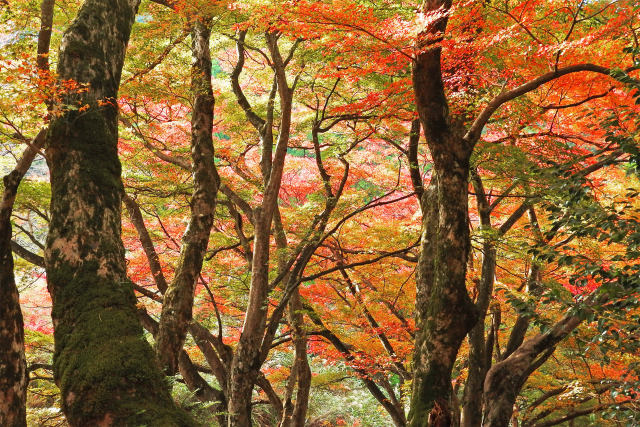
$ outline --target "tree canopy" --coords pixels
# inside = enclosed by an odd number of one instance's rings
[[[640,2],[633,0],[426,0],[422,2],[341,0],[236,1],[130,0],[0,0],[0,139],[4,180],[0,229],[0,425],[23,425],[418,426],[632,426],[640,424],[640,306],[640,73]]]

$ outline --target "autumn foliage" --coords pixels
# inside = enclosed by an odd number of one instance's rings
[[[560,337],[529,364],[511,407],[510,425],[638,425],[640,351],[638,347],[640,272],[640,135],[640,4],[636,1],[479,0],[407,2],[403,0],[259,1],[159,1],[141,3],[129,44],[118,96],[118,148],[124,188],[122,231],[128,277],[136,292],[138,312],[148,340],[154,344],[166,287],[174,281],[193,222],[196,159],[193,155],[193,46],[194,28],[210,28],[211,89],[215,99],[212,134],[217,192],[208,244],[196,279],[192,313],[178,371],[170,380],[174,399],[202,425],[236,425],[225,409],[234,399],[234,372],[245,349],[246,324],[257,284],[254,256],[260,256],[261,215],[268,210],[269,189],[276,188],[277,200],[266,226],[264,296],[257,349],[251,359],[249,417],[260,425],[428,425],[410,418],[412,388],[421,358],[414,345],[424,319],[416,319],[416,275],[425,261],[424,242],[428,240],[429,189],[437,173],[424,116],[416,104],[416,63],[439,48],[447,122],[458,140],[470,141],[468,179],[464,179],[469,240],[465,285],[476,324],[457,349],[450,376],[450,395],[442,406],[458,419],[473,398],[465,391],[479,374],[479,413],[488,414],[489,371],[540,336]],[[64,425],[59,392],[50,371],[54,345],[43,253],[50,215],[47,163],[39,155],[19,188],[12,217],[15,272],[24,318],[29,376],[28,417],[29,425]],[[54,71],[44,71],[36,65],[40,4],[18,0],[0,1],[0,131],[5,175],[41,128],[67,112],[85,113],[90,105],[61,102],[91,90],[85,83],[59,79]],[[49,62],[56,65],[62,36],[83,2],[56,2]],[[571,332],[559,336],[554,331],[565,320],[576,320]],[[286,151],[278,173],[278,148],[283,138]],[[462,419],[462,426],[481,426],[482,420]],[[481,367],[477,367],[478,341],[482,348]],[[433,29],[448,19],[444,32]]]

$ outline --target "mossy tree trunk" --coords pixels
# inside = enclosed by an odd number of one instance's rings
[[[193,57],[191,89],[193,98],[193,107],[191,123],[191,147],[194,181],[194,190],[191,202],[191,218],[187,229],[183,237],[183,243],[174,279],[165,292],[156,346],[156,352],[162,366],[168,374],[174,374],[178,368],[178,360],[192,316],[192,309],[196,282],[200,274],[213,222],[219,180],[214,162],[214,150],[212,136],[214,99],[211,83],[210,35],[209,23],[197,19],[192,26],[192,53]]]
[[[175,406],[151,348],[144,336],[135,311],[136,301],[131,284],[127,277],[121,233],[121,168],[117,153],[117,94],[126,48],[139,0],[87,0],[64,35],[59,56],[58,73],[60,78],[88,85],[87,90],[68,93],[60,106],[61,114],[52,119],[47,137],[46,153],[51,175],[51,218],[45,253],[48,287],[52,297],[55,346],[54,359],[54,377],[62,392],[62,408],[71,426],[104,425],[150,425],[185,426],[194,424],[184,412]]]

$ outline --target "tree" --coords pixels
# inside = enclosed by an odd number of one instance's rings
[[[0,346],[2,354],[0,361],[0,370],[2,377],[0,385],[0,423],[9,426],[26,426],[26,399],[28,379],[24,342],[24,324],[19,301],[19,293],[15,282],[12,243],[12,235],[11,216],[19,184],[28,170],[32,162],[45,142],[46,130],[41,130],[32,142],[27,142],[28,146],[11,173],[3,178],[4,188],[0,209],[0,257],[2,264],[0,271],[0,296],[5,303],[0,308]],[[49,72],[48,57],[53,17],[53,1],[44,0],[41,5],[41,24],[38,39],[37,58],[38,70],[45,74]]]
[[[433,423],[476,426],[483,422],[551,425],[587,416],[606,426],[608,416],[630,416],[637,402],[635,334],[636,215],[633,168],[637,106],[621,83],[633,84],[633,49],[624,49],[637,33],[633,2],[452,2],[449,10],[439,9],[416,16],[413,4],[397,1],[374,5],[352,0],[216,4],[159,1],[142,3],[134,25],[118,94],[118,156],[122,162],[124,194],[112,197],[118,184],[84,198],[87,209],[126,207],[118,267],[110,270],[134,289],[138,301],[128,300],[126,313],[148,331],[140,337],[155,341],[155,359],[144,341],[145,371],[163,380],[155,361],[169,378],[172,395],[203,424],[318,425],[397,425]],[[27,108],[51,92],[57,100],[52,118],[73,117],[72,128],[96,111],[114,123],[116,116],[101,94],[95,103],[83,79],[61,77],[57,86],[34,79],[20,47],[32,45],[33,5],[16,2],[11,15],[0,14],[0,29],[25,28],[1,47],[0,143],[11,151],[38,130],[42,118]],[[46,335],[48,329],[32,311],[33,302],[47,304],[44,295],[34,295],[38,273],[17,257],[16,270],[26,318],[33,418],[36,405],[55,406],[55,398],[40,397],[47,381]],[[42,199],[49,192],[46,185],[29,181],[20,187],[12,217],[15,254],[42,266],[39,253],[51,214]],[[106,232],[96,235],[86,227],[80,240],[90,258],[102,255]],[[88,160],[86,143],[53,146]],[[79,4],[58,4],[60,26]],[[56,202],[52,230],[59,234],[61,204]],[[68,312],[54,292],[57,319]],[[73,168],[56,166],[53,183]],[[410,420],[406,418],[412,381],[415,389]],[[116,159],[114,138],[110,140],[109,158]],[[419,318],[413,321],[417,293]],[[127,402],[146,404],[127,394]],[[597,50],[599,66],[590,65]],[[171,404],[165,392],[158,400]]]
[[[70,425],[152,424],[191,425],[190,418],[173,404],[157,365],[150,347],[144,338],[136,316],[133,290],[127,276],[120,230],[121,193],[120,164],[117,155],[117,94],[126,47],[139,1],[117,1],[88,0],[82,6],[76,19],[66,31],[59,56],[58,75],[61,80],[71,80],[86,87],[66,95],[59,106],[61,113],[52,119],[47,137],[46,154],[51,176],[51,218],[45,253],[48,286],[52,297],[56,347],[54,358],[54,372],[63,396],[63,408]]]
[[[452,421],[450,376],[462,341],[479,319],[483,319],[487,308],[484,297],[474,304],[470,298],[465,284],[470,243],[467,221],[468,215],[467,185],[471,156],[484,128],[494,113],[503,105],[565,75],[585,71],[608,75],[610,71],[604,67],[588,63],[559,67],[560,50],[557,55],[554,69],[512,89],[504,91],[494,98],[472,120],[462,115],[450,114],[443,78],[441,55],[443,39],[452,5],[452,1],[424,1],[421,12],[425,20],[425,27],[419,34],[416,57],[413,66],[413,81],[417,108],[433,160],[435,173],[423,197],[422,205],[424,210],[422,247],[417,278],[417,314],[418,318],[414,367],[413,393],[409,421],[410,425],[449,425]],[[549,346],[580,322],[572,316],[556,326],[564,332],[558,336],[555,331],[536,339],[549,340]],[[580,10],[580,5],[573,19],[575,23]],[[508,417],[503,417],[501,426],[508,422]],[[572,27],[564,40],[569,38]],[[565,321],[574,326],[568,328]]]

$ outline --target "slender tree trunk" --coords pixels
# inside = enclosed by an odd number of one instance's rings
[[[192,141],[191,146],[195,187],[191,203],[191,219],[183,238],[183,243],[174,279],[165,293],[156,345],[156,352],[162,366],[168,374],[173,375],[178,369],[178,358],[183,346],[187,330],[192,317],[192,309],[196,282],[201,272],[204,256],[206,252],[214,216],[219,179],[215,167],[212,134],[214,100],[211,81],[210,36],[209,24],[196,19],[192,32],[192,48],[193,58],[191,91],[194,98],[191,126]]]
[[[477,285],[478,295],[476,306],[479,316],[478,321],[469,334],[469,367],[467,380],[465,384],[464,395],[462,425],[466,427],[480,427],[482,420],[483,398],[483,391],[486,374],[491,365],[492,357],[492,346],[495,338],[490,331],[489,337],[485,341],[485,320],[490,300],[493,290],[496,262],[495,236],[490,235],[485,237],[483,245],[483,253],[481,277]],[[490,214],[490,208],[479,177],[474,176],[474,186],[478,201],[478,208],[483,228],[488,231],[491,227]],[[507,220],[496,230],[498,238],[503,236],[522,216],[526,210],[530,209],[528,202],[525,202],[513,212]],[[537,277],[537,273],[532,268],[532,273]],[[498,325],[493,328],[497,331],[499,324],[498,320]]]
[[[292,340],[294,344],[294,361],[291,368],[291,372],[288,381],[283,406],[283,413],[278,427],[303,427],[305,423],[308,404],[311,381],[311,372],[307,358],[307,342],[302,313],[302,304],[299,293],[296,289],[292,294],[289,300],[288,307],[288,316],[291,329]]]
[[[216,338],[205,328],[196,322],[191,322],[189,328],[191,334],[204,356],[220,386],[220,390],[212,388],[205,379],[201,376],[185,351],[181,349],[178,361],[178,368],[184,380],[185,384],[201,402],[213,402],[212,410],[216,412],[216,417],[221,426],[226,425],[226,398],[225,394],[227,374],[226,367],[231,359],[232,350],[221,341],[221,335]],[[166,291],[168,286],[160,265],[159,258],[145,224],[139,207],[136,202],[125,194],[123,198],[131,220],[136,229],[145,252],[156,285],[163,295]],[[138,315],[144,328],[155,337],[158,332],[159,324],[149,316],[146,310],[138,310]],[[162,297],[149,292],[146,296],[158,302],[162,303]],[[144,288],[136,287],[140,291],[145,295]],[[215,343],[216,349],[212,348]]]
[[[125,52],[139,0],[86,0],[63,38],[58,68],[59,78],[88,85],[88,90],[67,95],[63,101],[61,115],[52,120],[47,138],[47,159],[51,173],[51,221],[45,252],[48,286],[52,296],[55,345],[54,374],[62,394],[62,407],[70,426],[147,425],[187,426],[194,423],[172,401],[151,347],[145,339],[135,311],[136,300],[126,270],[121,234],[121,168],[117,153],[117,94]],[[76,106],[82,109],[71,109],[64,106]]]
[[[281,417],[279,427],[303,427],[305,423],[311,382],[311,372],[307,357],[307,338],[304,326],[304,321],[302,301],[297,287],[293,292],[288,302],[288,317],[294,349],[294,359],[286,388]],[[288,243],[278,208],[274,216],[275,238],[278,249],[278,267],[279,273],[283,273],[288,269],[287,260]],[[289,273],[283,277],[283,283],[287,284],[289,280]]]
[[[45,145],[46,130],[42,129],[24,152],[13,171],[3,179],[4,190],[0,204],[0,302],[0,372],[0,425],[10,427],[19,427],[26,426],[26,402],[28,379],[24,342],[24,327],[18,292],[15,281],[12,248],[12,235],[11,216],[19,184],[27,172],[39,150]],[[39,71],[44,73],[49,71],[48,57],[53,17],[54,0],[43,0],[41,4],[41,24],[38,36],[37,57],[37,66]]]
[[[12,231],[11,222],[11,216],[16,195],[19,184],[29,168],[39,149],[44,145],[46,130],[42,130],[26,150],[13,171],[8,175],[4,177],[4,190],[0,207],[0,302],[0,369],[0,425],[10,427],[17,427],[26,426],[26,395],[28,379],[25,354],[23,318],[19,301],[19,294],[15,282],[13,256],[11,244]]]
[[[262,206],[254,211],[254,250],[251,268],[251,280],[248,304],[242,331],[231,366],[228,397],[229,401],[229,427],[243,427],[251,425],[251,398],[254,385],[262,363],[261,356],[267,317],[267,298],[269,290],[269,269],[271,226],[278,198],[291,125],[291,114],[293,90],[288,86],[284,61],[280,54],[275,35],[267,33],[267,41],[275,70],[282,114],[277,145],[271,162],[271,150],[266,150],[268,160],[263,153],[263,163],[270,165]]]
[[[4,180],[5,187],[0,214],[0,302],[0,366],[0,425],[10,427],[19,427],[26,426],[26,392],[28,380],[25,357],[23,319],[19,299],[19,294],[15,282],[13,270],[13,256],[11,248],[11,214],[13,202],[19,181],[15,175],[7,175]]]
[[[304,427],[308,408],[311,383],[311,370],[308,362],[307,347],[307,339],[302,312],[302,304],[300,295],[297,288],[289,299],[289,319],[291,323],[293,331],[292,332],[295,345],[296,372],[297,390],[295,398],[295,403],[290,425],[293,427]]]

